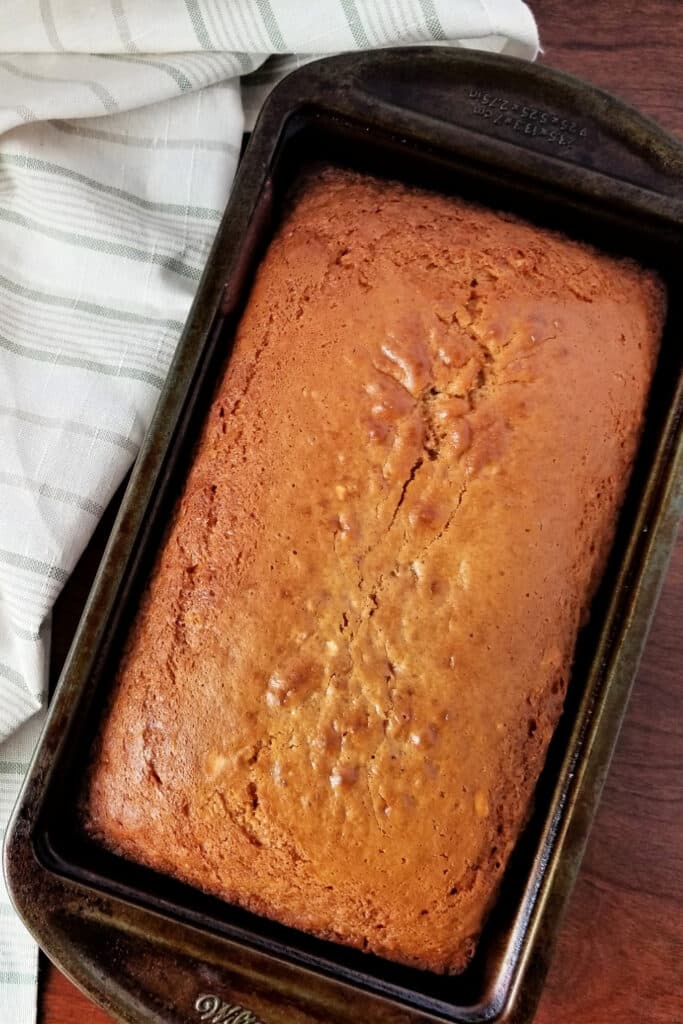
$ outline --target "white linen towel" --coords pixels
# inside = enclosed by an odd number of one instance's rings
[[[4,830],[43,719],[52,607],[101,515],[136,455],[159,394],[231,186],[245,122],[277,78],[311,57],[346,50],[425,42],[478,47],[533,59],[539,49],[535,21],[522,0],[319,0],[316,4],[295,0],[0,0],[0,838]],[[0,880],[0,1024],[31,1024],[35,1020],[37,950],[14,915]]]

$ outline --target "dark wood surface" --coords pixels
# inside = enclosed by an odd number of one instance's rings
[[[679,539],[580,875],[560,933],[558,945],[536,1024],[679,1024],[683,1019],[683,661],[683,534]],[[622,97],[683,138],[683,1],[675,0],[532,0],[544,47],[543,62],[578,75]],[[39,1024],[111,1024],[110,1019],[80,994],[57,970],[42,959],[39,1004]],[[65,654],[112,519],[109,514],[59,603],[54,619],[53,664],[55,671]]]

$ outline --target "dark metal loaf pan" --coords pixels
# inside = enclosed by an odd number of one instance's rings
[[[336,57],[307,66],[286,79],[268,99],[243,159],[237,180],[162,399],[136,466],[62,677],[40,745],[14,815],[5,850],[5,870],[16,907],[43,948],[59,967],[115,1017],[135,1024],[207,1021],[241,1024],[315,1024],[530,1021],[539,997],[560,915],[577,871],[668,560],[683,500],[682,385],[683,244],[682,147],[653,124],[601,92],[547,69],[475,52],[417,48]],[[437,977],[322,941],[260,918],[101,850],[81,833],[76,808],[91,746],[125,634],[180,484],[220,366],[225,362],[254,271],[293,178],[311,162],[322,160],[399,178],[503,208],[658,268],[669,289],[670,307],[642,443],[608,569],[580,643],[567,702],[538,787],[534,813],[505,874],[501,893],[470,968],[459,977]]]

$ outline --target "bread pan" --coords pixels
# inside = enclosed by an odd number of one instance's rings
[[[5,850],[5,872],[16,908],[40,944],[62,970],[116,1019],[137,1024],[179,1024],[194,1021],[237,1024],[426,1024],[430,1022],[529,1022],[538,1000],[562,909],[576,874],[670,554],[683,501],[682,384],[682,146],[652,123],[605,94],[561,74],[503,57],[439,48],[412,48],[335,57],[306,66],[283,81],[268,99],[253,133],[160,403],[131,479],[61,679],[45,729],[11,824]],[[641,447],[606,575],[579,645],[565,710],[552,742],[529,824],[505,873],[500,896],[469,968],[461,976],[441,977],[404,967],[285,928],[107,853],[82,835],[76,808],[94,736],[125,636],[181,482],[220,367],[224,365],[253,274],[296,174],[320,160],[401,179],[511,211],[657,268],[669,286],[670,306]]]

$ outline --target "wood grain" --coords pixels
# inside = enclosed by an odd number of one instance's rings
[[[679,1024],[683,1017],[683,879],[681,868],[683,839],[683,534],[678,542],[586,855],[563,925],[536,1024]],[[618,95],[683,138],[683,87],[680,80],[683,49],[683,4],[677,0],[532,0],[544,48],[542,61],[582,77]],[[39,1024],[111,1024],[110,1019],[79,993],[60,973],[43,959],[41,965]],[[112,520],[110,513],[59,603],[54,620],[53,666],[56,671],[65,653]]]
[[[679,135],[683,134],[683,94],[681,68],[683,57],[683,6],[679,0],[573,0],[565,3],[560,0],[531,0],[530,5],[536,15],[544,51],[540,61],[579,76],[613,93],[658,121],[670,131]]]

